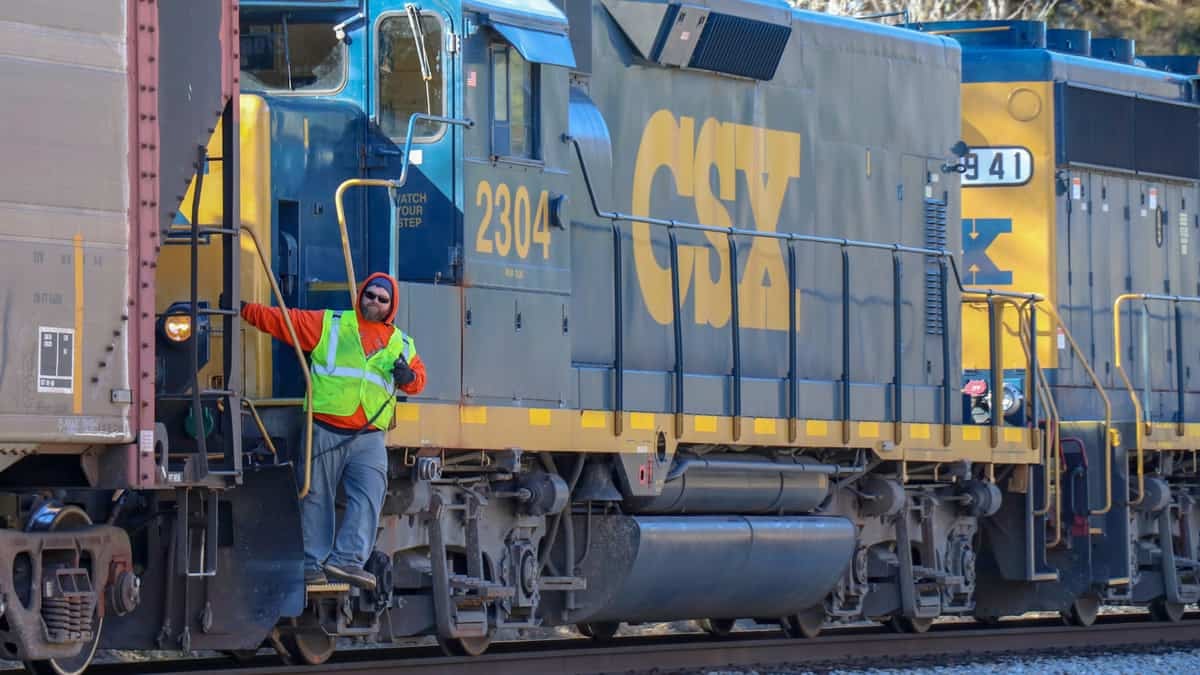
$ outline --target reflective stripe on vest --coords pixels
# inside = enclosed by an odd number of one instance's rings
[[[393,394],[393,385],[389,378],[370,368],[367,363],[374,361],[379,368],[390,372],[392,364],[400,355],[410,361],[415,355],[415,345],[411,338],[396,328],[386,346],[368,358],[364,352],[359,334],[357,317],[353,316],[344,325],[342,312],[327,311],[322,337],[313,353],[312,373],[314,378],[314,412],[347,416],[352,414],[361,406],[369,418],[378,414],[374,427],[385,428],[390,423],[393,413],[386,404]],[[344,329],[353,334],[354,346],[339,356],[341,333]]]

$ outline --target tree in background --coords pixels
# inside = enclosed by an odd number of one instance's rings
[[[793,0],[794,5],[801,8],[833,14],[855,16],[908,11],[911,21],[931,21],[985,19],[1046,18],[1061,0]]]
[[[1052,17],[1052,25],[1090,29],[1096,37],[1117,36],[1136,39],[1137,52],[1143,54],[1200,54],[1200,4],[1194,0],[1072,0],[1060,2]]]
[[[1051,26],[1090,29],[1096,37],[1118,36],[1136,39],[1138,54],[1200,54],[1200,3],[1196,0],[791,0],[796,7],[833,14],[855,16],[907,11],[911,21],[975,20],[980,19],[1034,19],[1047,21]]]

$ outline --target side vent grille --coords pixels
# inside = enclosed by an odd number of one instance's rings
[[[780,25],[728,15],[713,13],[709,17],[688,65],[692,68],[702,69],[762,80],[771,80],[780,62],[792,30],[790,25]]]
[[[925,269],[925,332],[929,335],[941,335],[945,330],[943,319],[943,302],[941,294],[942,279],[941,270],[938,258],[934,256],[926,256]],[[932,249],[945,249],[947,245],[947,202],[942,200],[926,199],[924,203],[925,247]]]

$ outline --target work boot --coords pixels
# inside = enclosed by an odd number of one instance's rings
[[[328,580],[324,572],[320,569],[310,569],[306,568],[304,574],[304,580],[306,585],[316,585],[327,584]]]
[[[342,581],[363,589],[373,591],[376,589],[377,583],[376,576],[359,567],[342,566],[326,563],[324,566],[324,570],[327,575],[335,580]]]

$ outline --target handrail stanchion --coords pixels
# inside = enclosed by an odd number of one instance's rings
[[[941,311],[942,338],[941,342],[943,382],[942,386],[943,392],[943,447],[949,447],[952,441],[951,413],[955,387],[951,377],[951,367],[948,290],[949,286],[949,269],[945,258],[940,258],[939,263],[939,293],[941,305]]]
[[[1177,298],[1173,303],[1174,307],[1175,351],[1177,408],[1176,435],[1182,438],[1185,434],[1184,412],[1185,408],[1185,382],[1182,333],[1182,313],[1180,302]]]
[[[798,434],[798,390],[797,301],[796,296],[798,284],[795,248],[793,243],[790,239],[787,243],[788,255],[789,304],[788,351],[788,361],[789,365],[788,376],[788,442],[795,442]]]
[[[1027,381],[1033,380],[1040,371],[1037,337],[1037,310],[1031,303],[1026,303],[1029,331],[1027,365]],[[1030,428],[1031,449],[1038,449],[1038,432],[1040,417],[1038,387],[1034,386],[1030,391],[1028,398],[1028,405],[1032,418]],[[1027,315],[1022,314],[1022,319]]]
[[[842,306],[842,343],[841,347],[842,363],[841,392],[842,404],[841,408],[842,438],[843,444],[849,444],[851,436],[850,424],[851,412],[850,366],[850,314],[851,310],[850,269],[850,262],[848,248],[844,243],[841,248],[843,301]]]
[[[683,436],[684,430],[684,363],[679,270],[677,235],[673,224],[668,230],[669,240],[669,254],[671,273],[672,305],[674,348],[675,354],[674,419],[675,435],[677,439]]]
[[[620,221],[612,220],[614,267],[614,376],[613,393],[614,401],[613,424],[613,432],[615,436],[619,436],[623,433],[624,395],[623,312],[622,283],[622,247]]]
[[[731,313],[730,319],[732,347],[733,410],[732,423],[732,441],[740,441],[740,434],[742,407],[742,374],[740,344],[740,321],[739,298],[738,269],[738,250],[735,236],[731,233],[727,236],[730,271],[730,291]]]
[[[892,253],[893,317],[893,365],[894,369],[893,386],[893,438],[895,443],[899,445],[903,442],[903,390],[902,309],[902,268],[899,251],[894,249]]]
[[[1003,363],[1001,357],[1001,349],[1002,337],[1000,325],[1002,309],[997,309],[998,299],[994,297],[989,297],[988,308],[989,355],[991,374],[990,390],[991,394],[990,419],[990,445],[993,450],[999,445],[1000,425],[1004,417],[1003,402]]]

